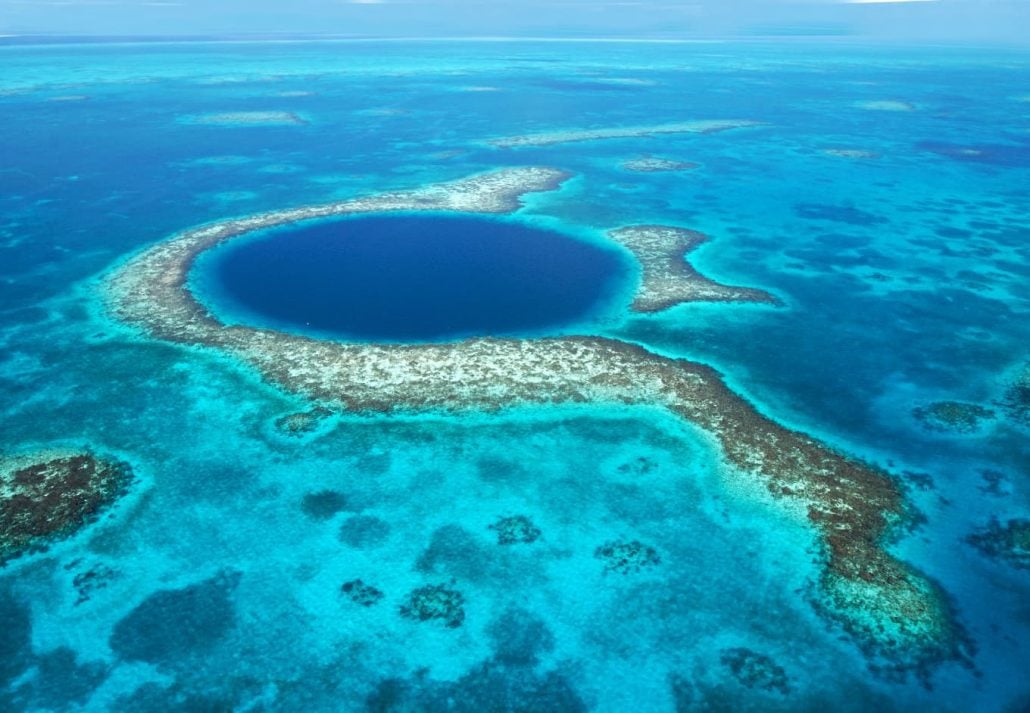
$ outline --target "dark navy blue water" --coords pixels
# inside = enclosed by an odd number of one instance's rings
[[[618,253],[557,232],[502,221],[479,218],[428,216],[378,216],[323,222],[270,232],[260,238],[227,245],[212,258],[209,269],[218,303],[227,300],[230,313],[242,312],[272,324],[352,338],[403,341],[435,340],[470,335],[518,334],[560,327],[590,317],[607,304],[625,269]]]

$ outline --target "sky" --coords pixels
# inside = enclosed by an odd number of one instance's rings
[[[1030,44],[1030,0],[681,0],[371,0],[0,0],[0,34],[171,35],[206,35],[292,33],[404,37],[480,36],[617,37],[693,38],[828,35],[887,40]]]

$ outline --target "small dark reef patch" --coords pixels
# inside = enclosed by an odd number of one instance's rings
[[[994,417],[994,411],[979,405],[955,401],[942,401],[933,403],[913,409],[912,414],[927,430],[943,432],[948,431],[959,433],[973,433],[981,426],[981,421],[990,419]]]
[[[606,543],[595,550],[595,557],[602,560],[605,564],[605,572],[615,572],[621,574],[629,574],[652,568],[660,564],[660,557],[655,549],[636,540],[631,541],[614,541]]]
[[[778,692],[785,695],[789,692],[788,678],[784,669],[773,661],[769,656],[742,647],[723,650],[720,658],[721,662],[741,684],[750,689],[758,689]]]
[[[1030,569],[1030,519],[1013,519],[1003,524],[995,517],[985,526],[967,537],[966,541],[987,556],[1005,561],[1014,567],[1022,569]]]
[[[510,545],[522,543],[532,543],[540,537],[541,532],[527,516],[521,515],[504,517],[488,527],[496,532],[498,545]]]
[[[439,585],[429,585],[415,589],[408,596],[406,601],[400,608],[400,613],[403,617],[422,622],[437,620],[442,622],[447,628],[458,628],[463,624],[465,617],[464,605],[465,599],[461,592],[441,584]]]
[[[366,584],[360,579],[345,582],[341,587],[341,592],[354,603],[366,607],[371,607],[378,603],[383,598],[384,593],[376,587]]]

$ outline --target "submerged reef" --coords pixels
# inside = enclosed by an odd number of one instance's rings
[[[849,148],[830,148],[822,150],[824,154],[835,157],[853,159],[872,159],[879,158],[880,154],[874,151],[865,149]]]
[[[280,126],[303,125],[309,122],[294,112],[280,111],[238,111],[197,115],[184,118],[182,123],[205,125],[228,126]]]
[[[741,684],[748,688],[755,688],[768,691],[776,691],[785,695],[789,692],[788,678],[784,669],[769,656],[741,647],[724,650],[721,654],[720,661],[733,675]]]
[[[488,528],[497,532],[497,544],[502,545],[509,545],[523,543],[531,543],[537,540],[541,534],[540,529],[533,524],[529,517],[521,515],[502,518]]]
[[[608,237],[630,250],[642,266],[642,282],[631,307],[636,312],[656,312],[681,303],[700,301],[715,302],[753,302],[771,304],[780,304],[775,297],[758,289],[726,286],[702,276],[684,259],[684,255],[708,240],[706,236],[698,232],[681,228],[656,225],[645,225],[620,228],[609,232]]]
[[[332,415],[332,411],[322,406],[317,406],[307,411],[288,414],[277,419],[275,425],[277,431],[285,435],[299,437],[316,431],[327,418]]]
[[[384,598],[384,593],[377,588],[364,582],[360,579],[355,579],[344,583],[341,587],[341,593],[351,600],[354,603],[364,607],[372,607]]]
[[[608,139],[632,138],[666,134],[706,134],[738,128],[760,126],[761,122],[749,120],[698,120],[676,123],[645,126],[600,128],[596,129],[547,132],[499,138],[488,141],[490,145],[500,148],[514,148],[546,146],[564,143]]]
[[[1022,367],[1020,372],[1006,390],[998,405],[1002,410],[1007,418],[1016,423],[1025,426],[1030,426],[1030,361]]]
[[[0,566],[24,553],[45,548],[49,543],[69,536],[98,517],[103,511],[126,492],[134,477],[128,464],[112,459],[100,458],[88,452],[53,450],[19,456],[0,456]]]
[[[877,111],[902,112],[910,112],[916,109],[914,105],[908,102],[896,100],[866,100],[856,102],[855,107],[863,109]]]
[[[976,432],[979,428],[982,421],[992,419],[995,415],[992,410],[975,404],[953,401],[941,401],[912,409],[912,416],[919,421],[926,430],[943,432],[948,431],[967,434]]]
[[[643,158],[630,159],[623,162],[620,166],[625,170],[638,173],[673,172],[691,170],[698,168],[700,164],[656,157],[641,157]]]
[[[1013,519],[1003,524],[996,518],[992,518],[988,525],[966,537],[966,541],[987,556],[1002,560],[1019,569],[1030,569],[1030,519]]]
[[[459,628],[465,620],[464,604],[465,600],[461,592],[441,584],[439,585],[429,585],[413,590],[408,596],[405,602],[400,608],[400,613],[403,617],[422,622],[436,620],[440,621],[448,628]]]
[[[615,572],[621,574],[628,574],[635,573],[658,566],[661,561],[660,556],[654,548],[638,541],[614,541],[606,543],[595,550],[594,556],[605,563],[605,572]]]
[[[198,302],[187,286],[188,272],[200,252],[251,231],[307,219],[387,211],[455,211],[502,214],[517,210],[522,194],[556,189],[569,175],[549,167],[508,168],[450,183],[320,205],[272,212],[191,228],[123,262],[105,281],[107,304],[115,317],[157,339],[219,350],[255,368],[267,382],[338,410],[369,414],[493,412],[516,406],[588,403],[661,407],[708,433],[721,448],[727,478],[736,486],[777,502],[820,534],[822,566],[816,604],[822,614],[840,623],[869,655],[883,658],[899,669],[920,668],[945,658],[964,658],[963,642],[946,598],[937,585],[884,549],[889,528],[903,519],[908,510],[899,484],[885,474],[767,418],[729,388],[717,370],[699,363],[662,356],[612,337],[578,336],[532,339],[475,338],[455,343],[394,345],[333,342],[265,329],[222,324]],[[416,618],[460,606],[460,595],[432,587],[414,591],[404,611]]]

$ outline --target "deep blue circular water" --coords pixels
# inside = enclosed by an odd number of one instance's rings
[[[215,250],[202,264],[201,294],[221,316],[233,321],[360,340],[427,341],[478,335],[516,335],[557,329],[594,317],[611,303],[626,274],[625,260],[616,252],[558,232],[487,218],[402,215],[364,217],[317,222],[270,231],[255,238],[229,243]]]

